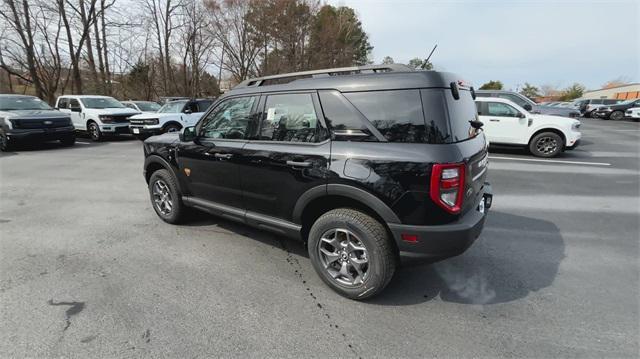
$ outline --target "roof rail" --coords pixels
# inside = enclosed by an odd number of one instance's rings
[[[408,66],[400,64],[383,64],[381,65],[369,65],[349,67],[334,68],[299,72],[274,75],[248,79],[235,86],[234,88],[266,86],[271,85],[288,83],[299,79],[325,77],[343,75],[349,75],[363,73],[374,73],[398,71],[414,71],[414,69]]]

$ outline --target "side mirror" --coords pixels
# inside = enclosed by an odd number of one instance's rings
[[[191,114],[192,112],[192,110],[190,109],[185,109],[184,112],[186,114]]]
[[[196,134],[196,130],[195,126],[189,126],[191,127],[186,127],[180,132],[179,137],[180,141],[183,142],[190,142],[195,140],[197,136]]]
[[[518,113],[517,117],[520,118],[525,118],[526,116],[522,113],[518,112]]]
[[[528,111],[531,111],[533,108],[531,104],[528,103],[524,105],[523,108]]]

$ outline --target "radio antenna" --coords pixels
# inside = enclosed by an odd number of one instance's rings
[[[428,57],[426,58],[425,63],[428,63],[429,61],[429,60],[433,54],[436,49],[438,45],[436,44],[435,44]]]

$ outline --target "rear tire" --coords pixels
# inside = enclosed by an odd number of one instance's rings
[[[185,211],[185,207],[181,199],[181,195],[173,175],[167,169],[162,169],[154,172],[150,178],[148,187],[152,206],[159,217],[165,222],[173,224],[177,224],[183,219]]]
[[[563,151],[564,147],[564,142],[561,136],[553,132],[544,132],[535,136],[530,140],[529,145],[529,150],[533,155],[537,157],[550,158],[556,156]]]
[[[313,225],[309,233],[308,251],[313,267],[323,281],[337,293],[350,299],[361,300],[375,296],[387,286],[395,271],[397,264],[397,259],[391,242],[385,227],[375,219],[365,213],[352,209],[343,208],[331,210],[319,217]]]

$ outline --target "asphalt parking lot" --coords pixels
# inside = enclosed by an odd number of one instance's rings
[[[48,145],[0,155],[0,357],[247,357],[638,357],[639,305],[640,124],[631,122],[611,122],[583,119],[583,145],[553,160],[536,159],[516,150],[500,150],[491,154],[489,179],[495,192],[494,203],[483,234],[465,254],[439,263],[400,269],[389,287],[380,296],[366,302],[349,301],[337,295],[316,276],[301,244],[207,215],[198,215],[186,225],[172,226],[159,221],[151,207],[142,173],[143,158],[140,141],[128,138],[101,143],[81,139],[73,149]]]

